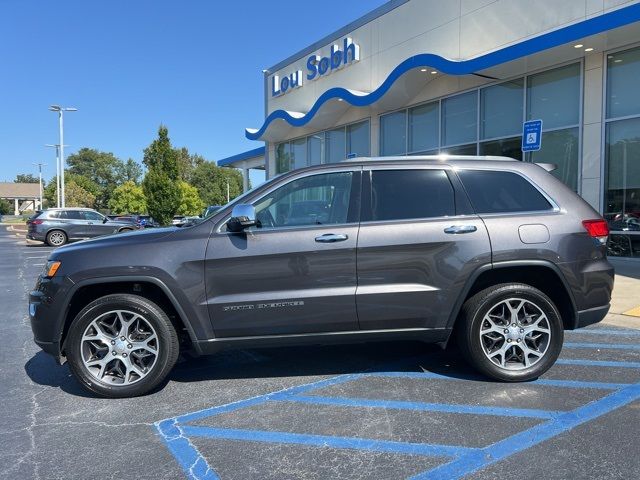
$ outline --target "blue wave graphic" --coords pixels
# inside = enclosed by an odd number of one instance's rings
[[[257,130],[245,129],[245,137],[251,140],[259,140],[273,121],[280,119],[295,127],[302,127],[311,121],[323,104],[332,99],[342,99],[353,106],[361,107],[370,105],[381,99],[402,75],[415,68],[432,68],[449,75],[465,75],[477,72],[589,36],[634,23],[640,20],[640,4],[635,4],[603,15],[574,24],[469,60],[457,61],[450,60],[438,55],[426,53],[410,57],[395,67],[382,84],[373,92],[363,95],[357,95],[344,88],[338,87],[330,89],[322,94],[307,113],[300,117],[295,117],[284,110],[276,110],[267,116],[262,126]]]

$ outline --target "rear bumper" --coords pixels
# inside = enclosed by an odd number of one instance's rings
[[[602,306],[580,311],[577,312],[577,321],[576,328],[581,328],[593,324],[597,323],[603,320],[607,314],[610,308],[610,304]]]

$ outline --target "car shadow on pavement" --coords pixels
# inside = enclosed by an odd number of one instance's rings
[[[444,351],[437,346],[414,342],[389,342],[364,344],[253,349],[228,351],[213,356],[187,359],[180,362],[170,375],[170,380],[178,382],[191,382],[228,379],[333,375],[380,372],[428,372],[455,378],[485,380],[471,369],[461,358],[456,348],[451,346]]]
[[[384,372],[428,372],[453,378],[490,381],[474,372],[461,358],[456,348],[451,346],[445,350],[433,345],[416,342],[389,342],[364,344],[268,348],[224,351],[215,355],[196,358],[182,357],[167,379],[155,391],[162,390],[169,381],[185,383],[221,380],[253,378],[298,377]],[[58,388],[71,395],[89,398],[97,397],[84,389],[71,374],[67,365],[59,366],[51,356],[39,350],[24,366],[26,373],[32,381],[40,385]]]
[[[75,396],[88,397],[96,397],[84,389],[71,374],[67,365],[59,366],[51,356],[40,350],[32,357],[27,362],[24,367],[26,373],[32,381],[39,385],[59,388],[65,392]]]

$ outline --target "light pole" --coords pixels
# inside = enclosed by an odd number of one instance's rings
[[[56,207],[60,207],[60,160],[59,149],[60,145],[56,144],[45,144],[46,147],[56,147],[56,183],[57,181],[56,190]],[[68,144],[64,146],[69,146]]]
[[[64,112],[69,111],[77,111],[77,108],[71,107],[62,107],[58,105],[51,105],[49,108],[50,111],[58,112],[59,120],[59,134],[60,138],[59,145],[60,161],[59,159],[60,167],[60,185],[61,207],[65,208],[65,195],[64,172],[64,139],[63,116]]]
[[[40,202],[39,206],[41,211],[43,207],[43,199],[42,178],[42,169],[43,163],[34,163],[32,164],[38,167],[39,175],[39,192]]]

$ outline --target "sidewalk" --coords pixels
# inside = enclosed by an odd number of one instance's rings
[[[609,257],[609,262],[614,266],[616,271],[615,282],[610,309],[609,313],[603,322],[612,325],[623,327],[640,329],[640,259],[621,259],[613,257]]]

